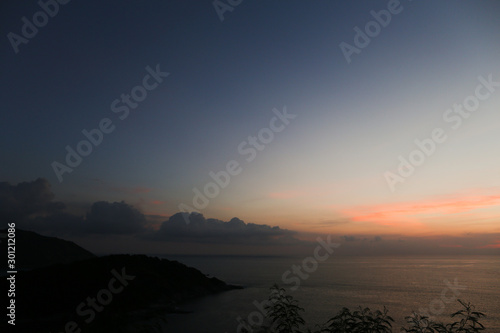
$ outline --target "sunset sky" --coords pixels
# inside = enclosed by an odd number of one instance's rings
[[[318,234],[333,234],[347,241],[359,239],[426,239],[447,248],[500,249],[500,3],[493,1],[358,1],[354,2],[328,1],[241,1],[240,5],[217,7],[210,1],[173,1],[71,2],[59,5],[56,13],[31,38],[23,38],[23,16],[33,23],[33,15],[42,10],[37,1],[9,1],[1,3],[0,26],[4,36],[1,56],[1,158],[0,177],[4,210],[13,215],[12,202],[23,208],[21,191],[30,191],[17,184],[43,178],[36,191],[55,194],[43,203],[63,202],[66,207],[56,213],[81,218],[85,224],[93,202],[124,202],[144,215],[143,230],[153,233],[182,207],[190,207],[208,218],[230,221],[234,216],[246,222],[294,231],[293,238],[312,239]],[[52,224],[43,219],[53,213],[45,208],[16,216],[21,226],[54,234],[59,230],[72,230],[70,219]],[[78,165],[71,168],[66,160],[67,146],[76,151],[80,141],[88,140],[82,131],[107,130]],[[357,51],[347,55],[341,44],[348,44]],[[225,249],[212,239],[218,253]],[[210,173],[221,176],[218,186]],[[80,240],[92,238],[89,230]]]

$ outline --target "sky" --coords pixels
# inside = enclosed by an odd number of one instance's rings
[[[500,253],[500,72],[497,65],[500,58],[500,4],[495,1],[318,1],[313,3],[302,1],[201,0],[197,1],[6,1],[0,4],[0,25],[3,36],[1,58],[0,181],[2,217],[18,222],[18,227],[73,239],[97,252],[130,251],[197,253],[290,253],[314,243],[318,235],[331,235],[347,249],[392,254],[397,252],[420,253],[430,247],[437,253]]]

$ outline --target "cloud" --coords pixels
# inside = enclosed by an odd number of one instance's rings
[[[490,226],[494,223],[498,213],[494,209],[500,205],[500,195],[492,193],[490,189],[477,190],[443,196],[436,196],[423,200],[364,206],[357,206],[344,209],[340,212],[354,222],[369,223],[386,227],[410,229],[414,232],[428,232],[432,229],[430,225],[437,225],[434,221],[439,220],[441,221],[448,220],[452,217],[456,219],[455,221],[466,219],[464,222],[470,221],[476,226],[479,219],[489,219]]]
[[[500,249],[500,240],[496,240],[494,244],[489,244],[480,246],[477,248],[486,249],[490,248],[493,249]]]
[[[12,185],[6,182],[0,182],[0,216],[3,220],[16,223],[18,227],[36,231],[44,231],[53,233],[96,234],[131,234],[145,231],[146,218],[139,210],[124,202],[108,202],[102,201],[93,203],[85,216],[80,216],[70,213],[66,204],[52,200],[55,197],[50,188],[50,183],[45,179],[40,178],[30,182],[23,182],[16,185]]]
[[[126,234],[137,233],[143,231],[146,221],[145,215],[132,206],[123,201],[110,203],[105,201],[94,202],[87,214],[83,230],[88,233],[92,233],[103,234],[101,233]]]
[[[305,222],[300,222],[296,223],[296,225],[305,226],[309,231],[313,232],[322,232],[322,229],[323,231],[328,233],[332,231],[335,227],[352,223],[351,219],[345,218],[338,218],[336,219],[332,219],[319,221]]]
[[[313,225],[329,227],[330,226],[334,226],[346,224],[351,223],[351,221],[347,218],[337,218],[339,219],[325,220],[317,222],[312,222],[302,223],[308,225],[314,224]]]
[[[18,222],[37,215],[48,215],[57,213],[65,209],[65,205],[61,202],[53,202],[54,196],[50,188],[50,183],[45,179],[39,178],[34,181],[28,182],[23,182],[16,185],[12,185],[7,182],[0,182],[0,217],[4,220]]]
[[[312,223],[310,227],[315,226],[315,234],[299,234],[294,231],[264,224],[246,223],[237,217],[227,221],[204,217],[200,214],[178,213],[169,217],[158,215],[145,215],[135,207],[123,201],[119,202],[103,201],[81,204],[76,211],[73,203],[56,202],[47,180],[40,178],[34,181],[12,185],[6,182],[0,182],[0,216],[9,221],[16,222],[17,227],[54,235],[63,234],[95,240],[97,235],[112,239],[127,237],[141,241],[154,240],[157,246],[170,246],[179,247],[180,242],[185,243],[187,247],[194,247],[193,253],[198,246],[215,247],[221,251],[229,251],[244,247],[252,248],[256,245],[272,254],[277,249],[291,248],[296,249],[315,244],[318,227],[329,227],[345,224],[357,224],[346,218],[340,218]],[[457,233],[453,236],[446,233],[430,235],[411,236],[407,234],[390,232],[383,234],[360,234],[350,231],[343,236],[334,236],[343,242],[342,252],[348,254],[435,254],[497,254],[500,249],[500,233],[481,233],[477,220],[473,226],[477,231],[473,233]]]
[[[345,254],[352,255],[447,255],[457,254],[460,255],[472,254],[477,255],[494,254],[498,255],[500,250],[500,233],[488,234],[490,233],[469,233],[456,236],[445,235],[425,236],[408,236],[385,234],[377,236],[358,234],[339,237],[342,244],[340,251]]]
[[[172,216],[166,221],[164,216],[152,216],[148,218],[136,208],[124,201],[118,202],[99,201],[92,203],[85,214],[77,215],[70,212],[70,208],[63,203],[54,201],[54,195],[50,188],[50,183],[45,179],[40,178],[34,181],[21,183],[14,185],[4,182],[0,183],[0,215],[4,220],[16,222],[18,227],[36,231],[55,234],[94,235],[129,235],[140,234],[148,231],[154,235],[154,239],[169,241],[183,241],[188,240],[196,242],[212,243],[283,244],[293,244],[299,241],[292,236],[295,232],[277,227],[273,227],[263,224],[246,223],[235,217],[227,222],[215,219],[205,219],[203,215],[194,213],[188,216],[190,223],[186,224],[182,213],[178,213]]]
[[[357,241],[361,239],[354,237],[356,236],[350,236],[344,235],[346,236],[341,236],[340,238],[346,241],[351,242]]]
[[[111,202],[100,201],[92,204],[85,217],[72,214],[66,212],[62,212],[45,216],[39,216],[25,221],[19,225],[30,230],[51,232],[56,234],[60,233],[83,234],[133,234],[142,232],[146,230],[146,216],[134,207],[124,202]]]
[[[293,237],[296,232],[289,230],[263,224],[247,223],[237,218],[233,218],[227,222],[220,220],[211,218],[207,219],[201,214],[197,213],[177,213],[172,216],[162,224],[159,230],[151,236],[156,240],[182,242],[221,243],[250,243],[263,244],[267,243],[282,244],[288,244],[301,242]],[[186,216],[189,222],[185,220]]]

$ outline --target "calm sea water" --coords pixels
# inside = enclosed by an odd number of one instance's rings
[[[305,309],[304,317],[311,328],[317,323],[324,323],[344,306],[353,309],[360,305],[373,309],[382,309],[385,305],[389,310],[389,314],[395,319],[394,332],[399,332],[401,325],[405,324],[404,317],[415,311],[426,310],[438,320],[447,322],[450,314],[460,309],[460,304],[451,298],[456,297],[474,304],[478,310],[488,314],[482,322],[487,328],[486,332],[500,332],[500,257],[494,256],[475,257],[471,256],[463,257],[332,257],[320,264],[315,271],[308,273],[308,277],[300,280],[300,285],[295,291],[289,290],[295,283],[284,283],[281,276],[294,265],[301,265],[303,257],[242,257],[220,256],[162,256],[169,259],[177,260],[231,284],[242,285],[245,289],[226,292],[182,305],[183,309],[194,311],[189,314],[167,314],[168,323],[164,328],[164,332],[190,332],[194,333],[237,332],[239,318],[259,321],[258,304],[267,299],[270,287],[275,283],[281,284]],[[454,293],[447,284],[458,285]]]

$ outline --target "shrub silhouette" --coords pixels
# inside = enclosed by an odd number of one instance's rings
[[[271,289],[271,293],[269,297],[269,301],[271,304],[266,305],[267,315],[271,320],[274,325],[274,332],[281,333],[301,332],[298,330],[300,326],[305,324],[304,319],[300,316],[300,311],[304,311],[304,309],[298,306],[298,301],[294,300],[292,296],[286,294],[284,288],[280,288],[275,284]]]
[[[267,302],[264,324],[257,326],[247,325],[250,330],[243,328],[242,332],[247,333],[389,333],[393,332],[392,324],[394,320],[388,314],[388,310],[384,307],[383,311],[359,307],[356,311],[352,311],[345,307],[323,325],[317,325],[315,330],[303,328],[305,322],[300,312],[304,311],[293,297],[286,294],[286,290],[275,284],[271,288],[271,292]],[[450,315],[451,317],[460,320],[446,324],[434,322],[427,317],[414,313],[406,318],[407,325],[397,332],[422,333],[476,333],[485,329],[479,320],[486,315],[475,310],[474,306],[461,300],[457,300],[464,308]]]
[[[373,312],[368,308],[363,309],[359,306],[359,310],[352,312],[349,309],[344,307],[338,314],[330,319],[327,323],[329,323],[328,327],[320,331],[321,332],[343,333],[344,332],[362,333],[367,332],[388,333],[392,332],[392,326],[391,322],[395,322],[391,317],[387,315],[388,311],[385,307],[383,312],[377,310]]]
[[[451,317],[461,317],[460,321],[456,321],[450,324],[435,323],[425,316],[414,313],[412,315],[405,318],[410,326],[407,328],[402,327],[405,332],[418,333],[453,333],[457,332],[464,333],[472,333],[479,332],[485,329],[483,325],[479,322],[480,318],[486,316],[481,312],[474,311],[474,306],[469,303],[466,303],[459,299],[458,302],[465,308],[452,314]]]

